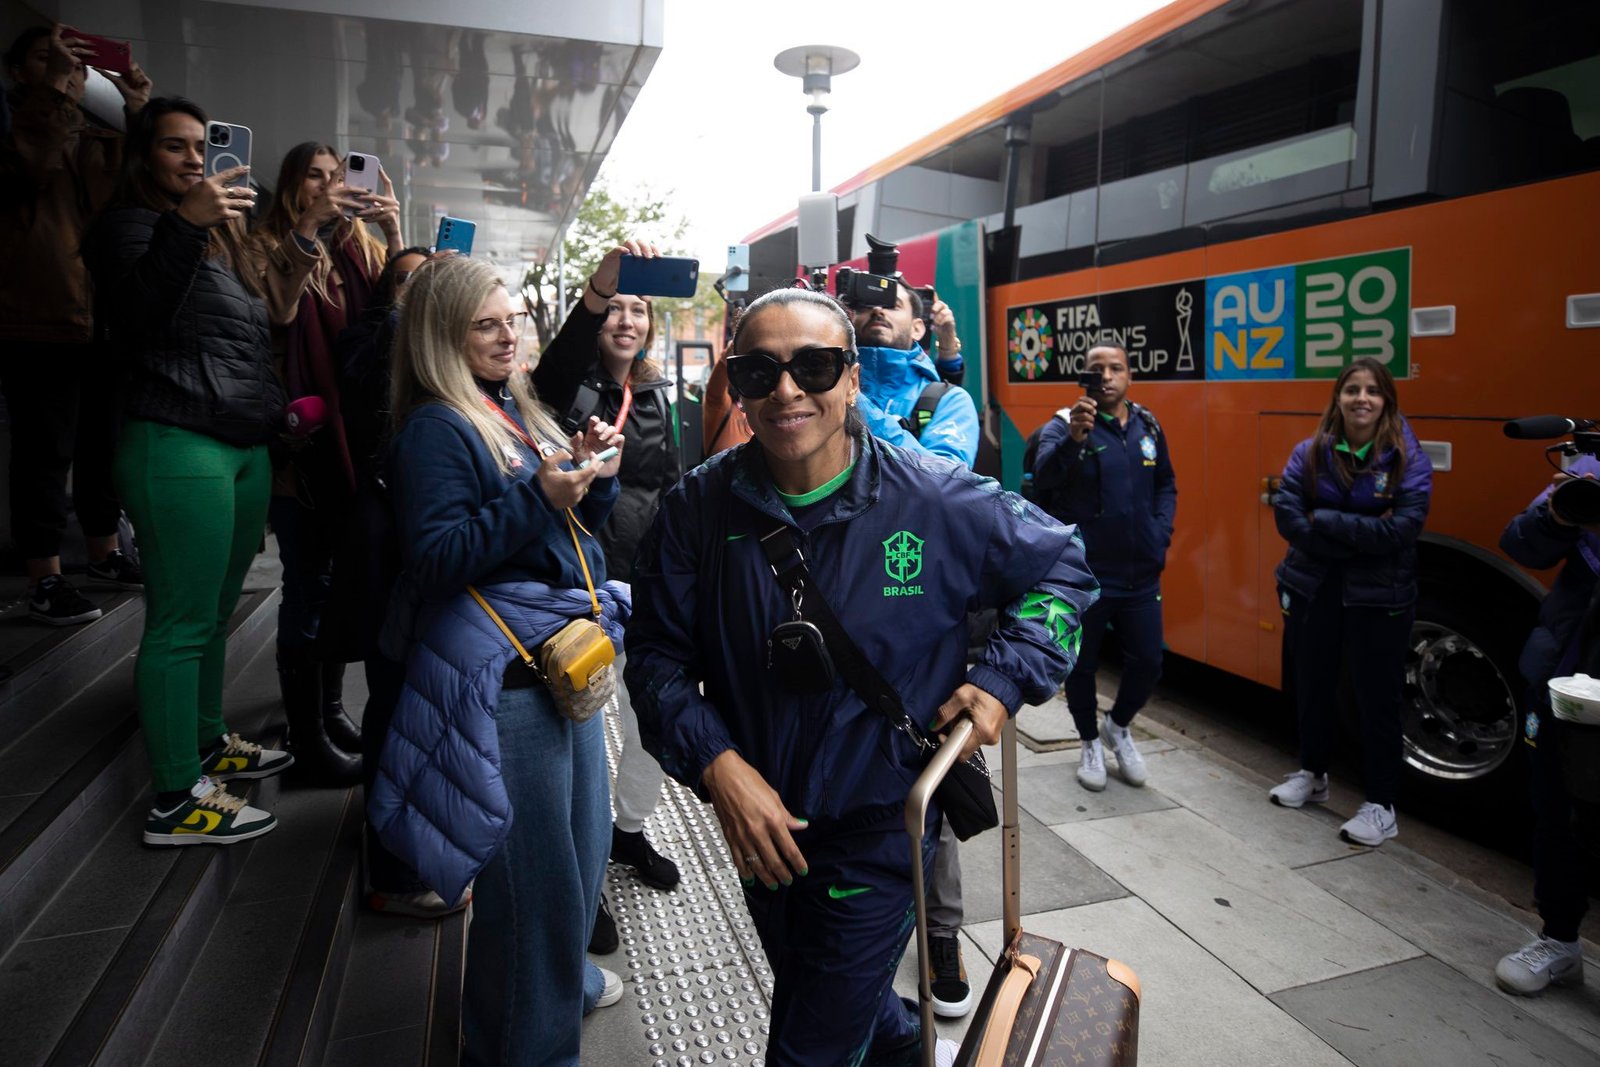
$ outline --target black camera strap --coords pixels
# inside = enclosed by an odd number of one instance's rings
[[[814,624],[821,633],[840,674],[867,707],[883,715],[892,727],[904,733],[924,754],[931,755],[938,747],[909,715],[898,692],[882,675],[850,636],[812,582],[805,559],[795,542],[791,528],[782,523],[760,539],[771,568],[780,586],[790,593],[804,618]],[[966,761],[987,778],[990,774],[980,751]]]

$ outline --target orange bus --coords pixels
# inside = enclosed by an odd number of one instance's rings
[[[864,251],[864,233],[901,241],[975,221],[982,229],[979,297],[956,310],[972,370],[966,384],[986,412],[988,472],[1018,486],[1024,437],[1076,397],[1075,378],[1087,348],[1108,338],[1126,348],[1135,371],[1133,395],[1156,412],[1168,434],[1180,489],[1177,529],[1163,586],[1171,651],[1269,685],[1279,684],[1281,627],[1272,571],[1285,552],[1267,500],[1294,443],[1310,435],[1343,363],[1361,354],[1383,358],[1401,381],[1402,407],[1435,465],[1434,499],[1420,551],[1423,585],[1406,684],[1405,760],[1414,778],[1458,793],[1490,785],[1516,747],[1522,689],[1515,662],[1544,586],[1497,551],[1498,533],[1551,476],[1540,447],[1503,438],[1502,420],[1544,412],[1600,418],[1600,6],[1589,0],[1179,0],[839,186],[841,261]],[[776,284],[795,276],[793,217],[785,217],[750,236],[752,271]]]

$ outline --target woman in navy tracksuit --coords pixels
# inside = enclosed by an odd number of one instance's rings
[[[1291,807],[1327,800],[1327,775],[1341,664],[1346,666],[1362,721],[1365,804],[1340,828],[1343,839],[1374,847],[1398,834],[1393,805],[1401,759],[1402,727],[1399,705],[1407,644],[1418,595],[1416,541],[1425,522],[1431,494],[1431,464],[1399,410],[1395,381],[1381,362],[1365,357],[1352,360],[1335,382],[1332,396],[1315,435],[1295,447],[1275,500],[1276,524],[1290,547],[1277,572],[1281,607],[1285,615],[1285,687],[1296,696],[1300,730],[1301,769],[1270,791],[1272,802]]]
[[[891,988],[912,924],[910,846],[903,828],[904,799],[925,761],[919,749],[837,677],[818,692],[798,693],[768,672],[768,635],[797,612],[769,564],[762,537],[788,529],[811,574],[802,605],[821,597],[918,719],[940,730],[961,713],[972,716],[977,741],[992,742],[1021,703],[1047,700],[1070,668],[1079,643],[1079,617],[1095,599],[1096,587],[1071,532],[994,483],[945,460],[907,452],[873,438],[852,408],[860,384],[851,322],[835,301],[807,290],[784,289],[752,303],[741,320],[726,367],[756,437],[691,472],[668,494],[636,560],[626,674],[645,744],[669,773],[714,805],[775,977],[768,1064],[909,1064],[917,1051],[918,1022]],[[976,666],[965,667],[969,609],[1001,608],[999,625]],[[931,815],[924,862],[930,867],[939,824]]]

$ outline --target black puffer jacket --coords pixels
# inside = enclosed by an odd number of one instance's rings
[[[676,484],[681,474],[671,418],[671,381],[664,379],[632,384],[633,402],[623,431],[625,442],[618,479],[622,491],[608,521],[596,534],[605,552],[608,577],[630,582],[635,553],[655,516],[662,495]],[[560,331],[543,353],[531,376],[537,396],[560,420],[568,415],[585,383],[600,395],[597,403],[589,413],[614,423],[623,401],[623,388],[600,365],[596,338],[606,315],[590,313],[580,301],[570,312]]]
[[[146,208],[130,207],[106,212],[89,233],[87,256],[95,280],[100,321],[107,325],[112,343],[129,365],[126,412],[131,417],[182,427],[240,447],[265,443],[275,435],[286,400],[273,364],[266,302],[251,293],[223,259],[208,256],[209,232],[184,221],[175,210],[159,214]]]

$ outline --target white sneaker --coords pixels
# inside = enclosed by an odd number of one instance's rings
[[[1495,969],[1496,982],[1504,991],[1525,996],[1537,995],[1550,985],[1563,986],[1581,986],[1585,979],[1581,945],[1577,942],[1566,942],[1540,937],[1500,960]]]
[[[1303,769],[1286,776],[1284,782],[1272,788],[1269,795],[1272,802],[1283,807],[1298,808],[1307,803],[1325,803],[1329,796],[1327,774],[1317,775]]]
[[[1344,840],[1370,847],[1377,847],[1386,840],[1396,837],[1398,833],[1396,816],[1392,808],[1369,802],[1362,804],[1356,815],[1341,826],[1340,835]]]
[[[1141,787],[1146,783],[1148,776],[1145,763],[1137,748],[1131,733],[1131,728],[1120,727],[1108,719],[1105,723],[1103,731],[1110,740],[1113,754],[1117,758],[1119,775],[1129,786]]]
[[[603,990],[595,1005],[597,1009],[611,1006],[619,1002],[623,998],[624,988],[621,977],[616,973],[605,968],[598,968],[605,979]]]
[[[1082,787],[1091,791],[1104,791],[1106,784],[1106,772],[1103,746],[1101,740],[1097,739],[1083,743],[1080,756],[1080,765],[1076,774],[1078,782]]]
[[[960,1050],[960,1046],[955,1040],[941,1038],[936,1040],[935,1051],[935,1061],[936,1067],[953,1067]]]

